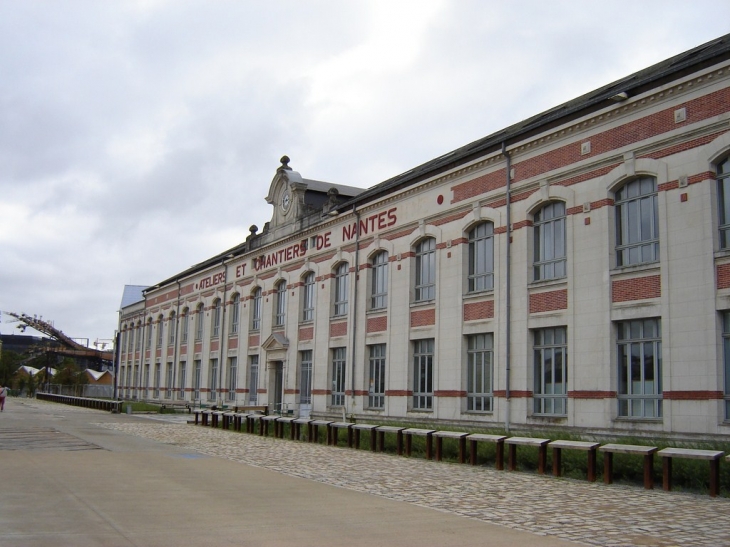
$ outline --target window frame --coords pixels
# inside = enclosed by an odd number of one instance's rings
[[[193,396],[194,400],[199,401],[201,393],[202,366],[202,359],[196,359],[193,363]]]
[[[429,302],[435,300],[436,268],[436,239],[432,237],[426,237],[417,243],[415,247],[415,267],[414,302]]]
[[[468,233],[468,275],[467,292],[472,293],[493,290],[494,286],[494,224],[488,220],[477,224],[470,229]]]
[[[368,369],[369,373],[368,380],[368,391],[367,408],[377,410],[383,410],[385,406],[385,398],[386,368],[387,364],[386,357],[386,352],[387,348],[385,343],[368,345]]]
[[[227,400],[231,402],[236,400],[237,382],[237,377],[238,359],[235,355],[228,358],[227,363],[227,385],[228,391],[227,396]]]
[[[156,348],[158,349],[162,347],[164,339],[164,318],[161,313],[158,317],[157,325]]]
[[[209,358],[209,378],[208,401],[210,402],[215,401],[217,397],[218,393],[217,387],[218,383],[219,365],[219,358]]]
[[[221,325],[222,307],[222,300],[218,298],[214,300],[212,309],[211,318],[211,338],[219,338],[220,336]]]
[[[341,262],[335,266],[333,275],[334,279],[333,288],[333,317],[339,317],[346,316],[348,312],[349,270],[349,266],[348,262]]]
[[[229,328],[229,333],[234,335],[238,334],[240,325],[240,293],[236,293],[232,296],[231,303],[231,310]]]
[[[248,394],[249,404],[257,404],[258,400],[258,393],[259,371],[260,362],[259,355],[255,354],[256,355],[249,355],[248,387],[249,391]]]
[[[180,361],[178,369],[178,399],[184,400],[185,398],[186,369],[187,361]]]
[[[274,327],[281,327],[285,326],[286,318],[286,304],[287,288],[285,280],[279,280],[274,287],[275,292],[274,303]]]
[[[181,325],[181,344],[188,344],[189,334],[189,317],[190,313],[187,307],[183,312],[180,319]]]
[[[344,347],[332,348],[332,383],[331,406],[336,407],[340,407],[345,406],[346,384],[346,374],[347,354],[345,346]]]
[[[647,175],[634,178],[626,182],[614,192],[616,252],[616,264],[618,268],[646,264],[656,263],[660,260],[659,237],[658,186],[656,177]],[[652,183],[652,192],[644,192],[643,184]],[[636,241],[630,240],[637,235],[632,233],[637,227],[640,233]],[[639,251],[639,258],[632,258],[632,251]],[[630,195],[637,185],[639,189],[637,195]],[[644,250],[649,252],[650,257],[644,258]],[[649,231],[648,235],[644,233],[645,229]],[[635,210],[638,205],[639,211]]]
[[[434,371],[435,339],[431,338],[427,338],[413,341],[413,389],[412,406],[413,410],[431,411],[433,407],[434,390],[433,387]]]
[[[251,331],[258,331],[261,329],[262,313],[262,288],[259,286],[254,289],[251,294],[251,308],[250,312],[251,318]]]
[[[174,346],[176,339],[176,328],[177,326],[176,315],[173,310],[170,314],[168,322],[168,346]]]
[[[660,318],[643,318],[617,322],[616,326],[617,334],[616,344],[617,350],[617,383],[618,417],[623,419],[636,420],[661,420],[663,416],[662,356],[661,352],[662,340]],[[624,355],[633,357],[634,346],[638,346],[640,358],[639,377],[641,393],[634,393],[633,364],[623,359]],[[651,347],[653,358],[652,368],[654,393],[646,393],[646,368],[647,347]],[[654,336],[647,336],[645,332],[647,324],[653,324]],[[633,338],[632,332],[635,328],[639,330],[639,336]],[[651,412],[647,414],[647,403],[651,403]],[[633,407],[641,407],[641,412],[635,413]],[[630,338],[623,336],[628,328]]]
[[[565,278],[567,274],[567,221],[566,204],[562,201],[552,201],[545,204],[533,214],[533,281],[539,281]],[[554,211],[560,207],[563,211]]]
[[[386,250],[380,250],[373,255],[370,261],[371,271],[370,294],[370,309],[374,310],[378,310],[387,308],[388,302],[388,283],[389,255]]]
[[[719,248],[722,250],[730,250],[730,156],[716,164],[718,215]]]
[[[724,421],[730,421],[730,311],[724,311],[722,314],[722,331],[723,353],[723,369],[724,373],[723,380]]]
[[[301,321],[306,323],[314,321],[315,297],[315,277],[314,272],[310,271],[303,276],[301,291],[302,299],[302,310]]]
[[[544,416],[563,417],[567,416],[568,392],[568,339],[567,326],[556,326],[533,330],[533,370],[534,378],[533,401],[533,414],[537,416]]]
[[[200,303],[196,308],[195,333],[194,332],[195,337],[194,341],[198,342],[202,341],[204,328],[203,324],[204,314],[204,304]]]
[[[493,333],[477,333],[466,336],[467,353],[466,386],[466,412],[485,413],[493,412],[494,386],[494,346]]]
[[[313,362],[313,350],[303,350],[299,352],[299,404],[312,405],[312,384]]]

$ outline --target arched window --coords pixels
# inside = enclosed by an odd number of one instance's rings
[[[233,295],[231,302],[230,329],[230,334],[237,334],[239,330],[240,304],[240,295],[237,293]]]
[[[203,318],[204,306],[201,302],[196,308],[195,331],[195,341],[202,341],[203,331]]]
[[[334,316],[339,316],[346,315],[348,310],[348,283],[349,267],[348,263],[344,262],[336,266],[334,277]]]
[[[371,309],[381,309],[387,307],[388,277],[388,253],[385,251],[381,251],[374,255],[371,261]]]
[[[172,347],[175,343],[176,328],[176,324],[175,319],[176,315],[174,311],[172,311],[169,316],[168,329],[168,345]]]
[[[315,302],[314,298],[315,282],[315,277],[313,272],[309,272],[304,276],[302,288],[302,321],[305,322],[312,321],[314,316],[314,308]]]
[[[435,250],[436,246],[434,238],[427,238],[418,243],[415,248],[415,302],[435,300],[435,282],[436,278],[435,255]]]
[[[147,322],[146,328],[147,330],[146,340],[146,344],[145,349],[150,350],[152,345],[153,329],[153,325],[152,318],[149,318]]]
[[[211,337],[216,338],[220,336],[221,313],[222,308],[220,299],[216,299],[213,304],[213,307],[211,319]]]
[[[551,279],[565,277],[566,273],[566,231],[565,204],[561,202],[553,202],[547,204],[534,214],[534,253],[533,264],[534,280]]]
[[[156,347],[159,348],[163,345],[163,335],[164,317],[160,314],[157,321],[157,334]]]
[[[719,216],[720,248],[727,249],[730,245],[730,157],[717,166],[718,192]]]
[[[261,327],[262,295],[262,291],[261,287],[256,287],[252,293],[251,298],[251,330],[259,330]]]
[[[656,178],[651,177],[642,177],[628,182],[616,192],[615,206],[616,216],[616,240],[617,266],[625,266],[659,261],[658,207]]]
[[[275,293],[274,326],[284,326],[286,317],[286,282],[282,280],[275,285]]]
[[[189,327],[189,310],[186,306],[183,311],[181,319],[181,343],[185,345],[188,341]]]
[[[493,289],[494,261],[494,236],[493,224],[490,222],[483,222],[472,228],[468,236],[469,240],[468,291],[473,292],[488,290]]]

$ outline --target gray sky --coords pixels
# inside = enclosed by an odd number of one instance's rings
[[[678,53],[730,32],[730,1],[639,1],[621,5],[595,1],[396,1],[214,1],[144,0],[66,1],[0,0],[0,310],[41,315],[73,338],[110,339],[114,334],[124,284],[152,285],[244,240],[252,223],[261,227],[272,215],[264,199],[282,154],[291,156],[291,166],[305,177],[366,188],[458,147]],[[0,333],[18,332],[3,314]]]

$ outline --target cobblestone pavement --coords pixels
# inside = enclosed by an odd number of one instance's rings
[[[523,531],[553,536],[584,544],[602,546],[693,546],[730,546],[730,499],[656,490],[646,491],[639,487],[596,483],[516,472],[497,471],[491,468],[430,461],[359,450],[293,441],[171,422],[140,420],[135,423],[100,423],[99,426],[173,445],[208,455],[224,458],[298,477],[448,512]]]

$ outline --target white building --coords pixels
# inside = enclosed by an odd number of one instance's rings
[[[510,428],[560,427],[592,432],[708,436],[730,434],[730,44],[730,34],[467,145],[366,190],[305,179],[282,159],[265,200],[273,206],[272,219],[259,234],[255,228],[244,243],[145,290],[142,299],[121,309],[120,385],[127,397],[194,400],[203,404],[262,405],[306,415],[352,416],[369,421],[422,421]]]

